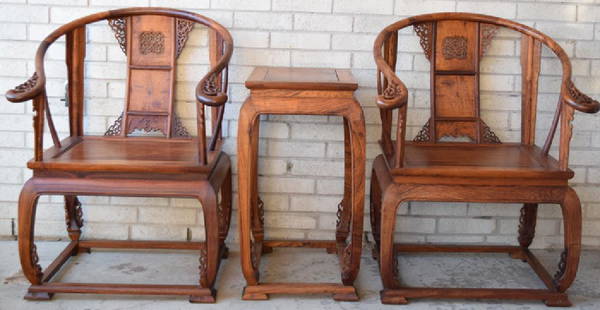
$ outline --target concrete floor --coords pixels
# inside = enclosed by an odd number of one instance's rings
[[[335,302],[328,296],[291,296],[273,295],[269,301],[241,301],[240,296],[244,283],[239,264],[239,254],[233,250],[229,258],[223,262],[217,282],[218,304],[189,304],[186,297],[162,297],[144,296],[57,294],[51,302],[32,302],[21,299],[28,285],[20,270],[16,241],[0,241],[0,309],[142,309],[146,310],[161,309],[283,309],[287,310],[340,309],[548,309],[539,301],[451,300],[412,300],[408,306],[381,305],[378,294],[381,285],[376,262],[368,255],[364,255],[358,280],[356,284],[361,298],[360,302]],[[405,284],[416,285],[490,287],[543,288],[542,284],[525,263],[497,254],[473,255],[454,254],[443,255],[401,255],[400,268]],[[90,255],[83,255],[73,258],[57,276],[61,281],[82,282],[121,282],[194,284],[197,280],[198,256],[192,252],[123,252],[95,251]],[[262,278],[266,281],[339,281],[339,273],[335,256],[326,254],[323,250],[303,249],[276,249],[274,253],[263,257]],[[600,251],[584,251],[577,279],[569,291],[575,309],[600,309]],[[63,249],[65,242],[38,242],[38,251],[43,267]],[[560,251],[535,251],[546,266],[556,266]]]

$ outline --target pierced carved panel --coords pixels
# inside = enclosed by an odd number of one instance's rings
[[[116,136],[120,135],[122,131],[122,127],[123,113],[120,114],[120,115],[107,130],[104,135],[105,136]]]
[[[484,143],[499,144],[503,143],[500,140],[490,128],[482,120],[481,122],[482,126],[481,131],[481,141]]]
[[[419,42],[424,52],[427,59],[431,60],[431,49],[433,38],[433,23],[423,23],[413,24],[413,28],[415,32],[420,38]]]
[[[204,247],[200,249],[199,265],[200,283],[206,282],[208,278],[207,272],[208,270],[208,266],[207,251]]]
[[[165,47],[165,35],[161,32],[150,31],[140,32],[139,39],[139,47],[140,53],[144,55],[151,54],[155,54],[159,55],[164,53]]]
[[[557,286],[564,275],[566,271],[567,258],[568,254],[568,250],[564,248],[564,250],[561,254],[560,261],[559,261],[557,270],[553,278],[553,283]]]
[[[191,136],[188,131],[183,125],[180,118],[176,115],[174,117],[174,121],[173,136],[178,137],[184,137],[188,138],[191,137]]]
[[[114,33],[115,37],[117,40],[122,51],[127,55],[127,19],[123,17],[122,18],[108,19],[108,23]]]
[[[491,24],[481,23],[480,26],[481,39],[480,37],[481,46],[479,52],[481,58],[486,53],[489,48],[491,44],[491,42],[498,31],[499,30],[499,26],[493,25]]]
[[[413,140],[415,142],[428,142],[431,140],[430,131],[430,120],[428,120]]]
[[[467,38],[462,36],[452,36],[448,37],[445,37],[442,44],[443,48],[443,52],[444,58],[448,60],[451,59],[465,59],[467,56]]]
[[[192,30],[195,23],[184,19],[176,19],[176,57],[179,57],[188,39],[189,33]]]

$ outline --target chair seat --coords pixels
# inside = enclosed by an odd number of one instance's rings
[[[139,172],[174,173],[209,173],[212,169],[220,154],[220,141],[214,151],[208,153],[208,165],[200,165],[198,158],[198,139],[169,139],[138,137],[132,138],[92,136],[70,137],[62,141],[62,148],[53,147],[45,151],[43,161],[36,161],[32,160],[28,162],[28,168],[35,169],[73,171],[98,171]]]
[[[514,178],[536,178],[569,179],[575,175],[571,169],[561,170],[557,160],[550,155],[544,156],[540,147],[513,143],[482,145],[462,143],[440,143],[436,144],[407,142],[405,146],[405,159],[403,168],[392,169],[392,175],[413,176],[465,177]]]

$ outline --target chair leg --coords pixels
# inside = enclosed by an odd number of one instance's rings
[[[564,229],[564,249],[561,256],[557,271],[554,276],[554,282],[559,292],[565,292],[570,286],[574,280],[577,272],[580,257],[581,245],[581,231],[582,227],[581,208],[580,202],[576,193],[572,188],[568,188],[563,203],[561,203],[561,207],[563,215]],[[570,306],[571,304],[567,298],[545,301],[546,305],[551,306]]]
[[[372,234],[374,241],[374,246],[372,250],[372,257],[377,260],[379,256],[380,246],[380,234],[381,226],[380,228],[381,216],[381,190],[379,187],[377,176],[375,169],[373,169],[371,178],[370,195],[370,219]]]
[[[336,239],[338,243],[343,244],[347,241],[347,238],[350,231],[351,210],[352,206],[351,204],[352,182],[352,164],[349,126],[348,124],[348,120],[344,118],[344,161],[344,195],[342,201],[338,204],[336,228]]]
[[[25,276],[33,286],[42,284],[42,280],[43,274],[41,266],[39,264],[39,259],[36,246],[34,242],[34,232],[36,207],[39,196],[31,180],[24,185],[19,198],[18,213],[18,241],[20,261],[23,272]],[[28,292],[23,299],[32,300],[50,300],[54,294],[48,293],[40,293]]]
[[[219,237],[221,252],[221,258],[227,258],[229,252],[228,248],[225,243],[230,227],[231,218],[232,214],[232,173],[230,167],[227,172],[226,176],[220,189],[221,195],[220,200],[218,206]]]
[[[400,193],[393,191],[384,191],[381,209],[380,234],[381,237],[379,258],[380,272],[382,279],[384,289],[381,293],[381,301],[385,304],[408,304],[407,298],[401,296],[387,295],[386,291],[400,288],[399,272],[398,268],[397,255],[394,244],[394,236],[396,217],[398,207],[404,200]]]
[[[64,195],[65,203],[65,217],[66,225],[69,237],[72,241],[77,241],[80,239],[81,231],[84,222],[83,219],[83,213],[80,202],[76,196],[70,195]]]
[[[200,251],[199,267],[200,281],[200,287],[211,289],[211,295],[197,296],[190,296],[189,301],[193,303],[212,303],[216,302],[216,291],[214,288],[214,284],[219,266],[220,260],[220,250],[219,225],[217,199],[216,191],[208,184],[199,197],[203,210],[205,230],[205,246]]]

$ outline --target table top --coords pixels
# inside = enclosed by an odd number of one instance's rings
[[[246,87],[250,89],[283,89],[308,90],[354,91],[358,88],[358,84],[354,78],[350,70],[343,69],[323,68],[301,68],[279,67],[256,67],[245,83]]]

